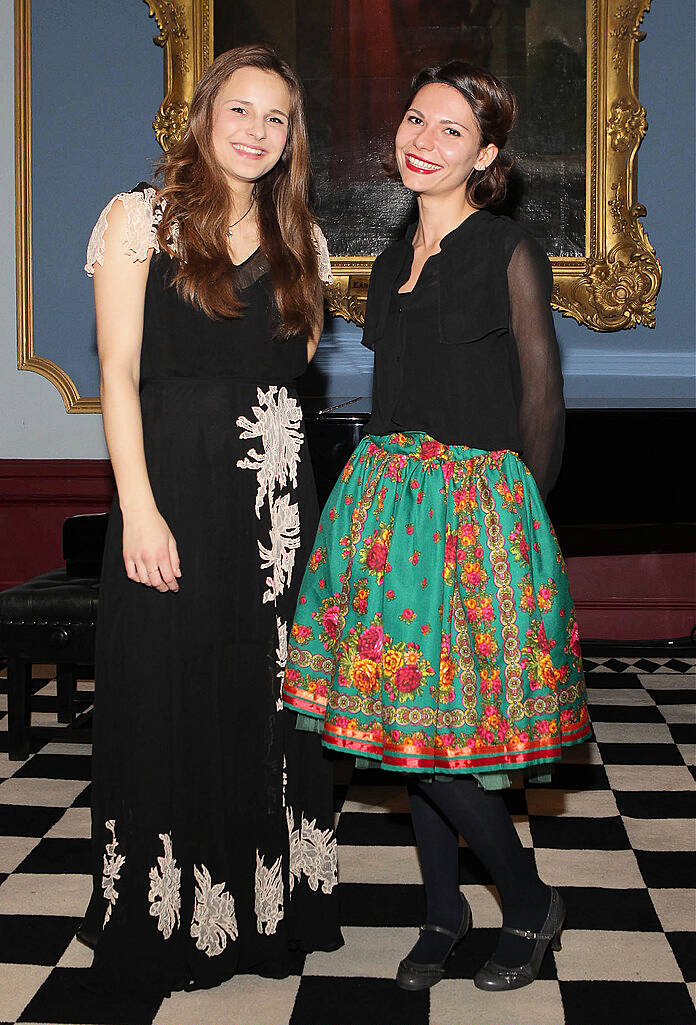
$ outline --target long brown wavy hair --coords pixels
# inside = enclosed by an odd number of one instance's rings
[[[462,60],[454,59],[440,66],[427,67],[418,72],[411,81],[409,96],[403,112],[408,110],[420,89],[429,84],[445,84],[457,89],[470,105],[480,132],[480,149],[492,142],[500,151],[484,171],[472,170],[466,186],[466,196],[472,206],[480,208],[501,203],[505,196],[513,163],[512,157],[502,152],[517,116],[517,102],[514,95],[503,82],[491,73]],[[400,180],[394,150],[382,157],[382,165],[389,176]]]
[[[226,233],[229,221],[230,199],[225,177],[215,157],[211,139],[215,98],[230,76],[238,69],[252,67],[278,75],[288,87],[290,96],[288,136],[284,151],[276,165],[254,184],[261,250],[270,264],[277,311],[277,334],[283,337],[312,332],[319,323],[321,304],[317,254],[312,238],[313,218],[308,202],[311,174],[302,87],[293,70],[271,48],[258,45],[238,47],[218,56],[199,81],[192,100],[188,122],[182,137],[159,162],[156,173],[164,180],[158,197],[166,201],[157,233],[160,246],[178,261],[173,280],[180,295],[211,318],[243,316],[244,305],[235,290]]]

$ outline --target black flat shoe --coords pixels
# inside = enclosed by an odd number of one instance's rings
[[[96,947],[99,936],[98,931],[92,931],[87,925],[84,919],[77,930],[75,935],[78,941],[82,943],[93,951]]]
[[[460,894],[462,903],[462,917],[457,933],[438,925],[426,924],[421,927],[420,932],[429,931],[444,934],[453,940],[441,961],[435,963],[425,964],[411,960],[408,956],[400,962],[396,976],[396,983],[400,988],[413,991],[430,988],[440,981],[444,973],[445,965],[455,946],[470,930],[472,923],[472,916],[471,909],[464,896]]]
[[[561,935],[566,913],[565,903],[556,889],[551,886],[551,899],[548,914],[540,931],[536,932],[503,926],[501,930],[535,942],[529,962],[519,967],[502,966],[491,960],[487,961],[482,968],[477,971],[474,977],[474,985],[479,989],[493,991],[504,991],[525,987],[537,978],[543,958],[549,945],[553,951],[561,951]]]

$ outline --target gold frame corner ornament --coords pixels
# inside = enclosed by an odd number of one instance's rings
[[[586,242],[584,256],[552,258],[554,283],[552,307],[596,331],[610,332],[642,325],[654,328],[656,299],[663,270],[640,220],[647,211],[637,200],[635,163],[637,151],[647,128],[646,112],[638,99],[638,45],[645,35],[640,26],[652,0],[586,0],[587,50],[587,87]],[[157,133],[162,146],[183,127],[178,117],[191,98],[196,79],[193,68],[204,70],[213,59],[213,15],[210,0],[144,0],[159,13],[158,24],[166,24],[162,36],[155,39],[166,51],[166,95],[158,116],[168,129]],[[362,326],[372,257],[331,257],[334,284],[326,290],[328,311]],[[180,56],[183,47],[174,25],[188,29],[192,40],[190,67],[183,71]],[[202,40],[207,44],[207,56],[200,47]]]

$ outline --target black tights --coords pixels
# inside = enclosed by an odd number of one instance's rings
[[[412,783],[409,787],[411,814],[419,852],[427,900],[427,921],[456,931],[461,919],[458,870],[458,835],[462,835],[473,852],[489,871],[498,890],[503,909],[503,925],[537,931],[545,920],[550,900],[549,891],[539,878],[532,853],[523,848],[503,798],[499,792],[485,791],[473,778],[465,777],[446,782]],[[510,967],[528,962],[533,942],[501,931],[493,959]],[[441,934],[426,931],[408,956],[425,963],[441,959],[451,941]]]

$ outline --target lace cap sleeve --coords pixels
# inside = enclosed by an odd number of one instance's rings
[[[108,226],[108,216],[114,203],[118,200],[124,206],[127,216],[121,243],[123,252],[132,257],[134,262],[146,260],[149,250],[159,251],[156,229],[161,215],[155,204],[155,190],[149,187],[142,190],[117,194],[110,201],[101,213],[92,231],[87,248],[86,263],[84,269],[87,274],[93,276],[96,263],[103,266],[104,258],[104,236]]]
[[[332,284],[334,279],[331,270],[330,258],[326,239],[322,231],[315,222],[312,231],[312,236],[318,259],[319,279],[325,284]]]
[[[530,238],[518,242],[509,263],[507,272],[511,311],[511,326],[517,343],[522,383],[522,393],[519,416],[524,461],[532,473],[544,499],[554,485],[560,468],[563,448],[565,415],[560,355],[550,305],[553,281],[550,261],[536,241]]]

